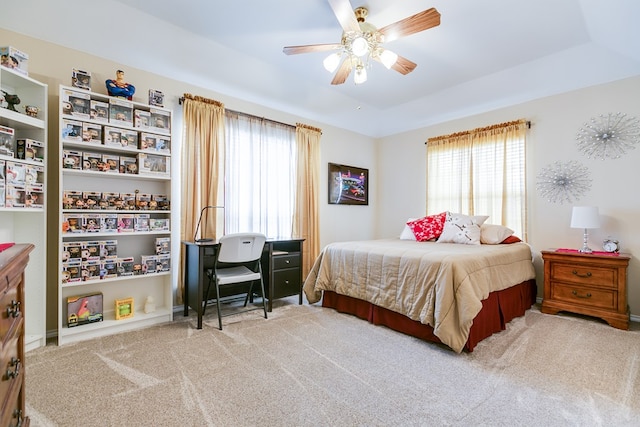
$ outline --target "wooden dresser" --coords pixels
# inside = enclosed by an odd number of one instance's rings
[[[0,338],[2,346],[0,356],[0,400],[1,409],[0,416],[0,426],[29,426],[29,419],[25,413],[24,324],[24,272],[29,259],[29,254],[35,247],[30,244],[18,244],[0,252]]]
[[[629,328],[629,310],[627,300],[627,270],[630,257],[623,254],[616,256],[576,253],[571,252],[542,251],[542,257],[544,261],[544,293],[541,311],[548,314],[555,314],[562,310],[601,318],[613,327],[625,330]]]

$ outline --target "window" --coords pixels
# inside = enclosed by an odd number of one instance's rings
[[[295,127],[264,119],[226,110],[225,117],[226,134],[225,219],[225,233],[254,231],[263,233],[269,237],[291,238],[294,209],[297,159],[296,154],[296,136]]]
[[[447,211],[473,215],[489,215],[488,223],[503,225],[513,229],[516,235],[526,241],[526,193],[525,170],[525,139],[527,122],[521,120],[441,137],[430,138],[427,144],[427,213],[432,214]]]

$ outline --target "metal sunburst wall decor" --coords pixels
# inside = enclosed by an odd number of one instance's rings
[[[615,159],[620,157],[625,154],[629,150],[635,148],[635,144],[640,143],[640,122],[637,118],[627,116],[627,114],[618,112],[619,113],[611,113],[593,118],[580,129],[577,135],[578,146],[579,150],[589,158],[598,158],[602,160],[609,158]]]
[[[588,169],[577,161],[562,162],[557,161],[551,165],[544,167],[538,175],[537,188],[541,196],[550,202],[555,203],[572,203],[580,199],[591,187],[591,182],[590,173]]]

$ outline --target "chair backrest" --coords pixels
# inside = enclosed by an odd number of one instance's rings
[[[259,233],[233,233],[222,236],[219,240],[220,246],[218,257],[218,262],[229,263],[240,263],[253,261],[257,260],[261,257],[266,239],[266,235]]]

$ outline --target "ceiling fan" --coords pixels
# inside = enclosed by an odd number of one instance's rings
[[[354,81],[357,85],[367,80],[366,71],[370,59],[380,62],[388,69],[392,69],[404,75],[414,70],[417,64],[383,47],[384,43],[438,26],[440,22],[440,13],[433,7],[379,29],[365,21],[368,14],[368,9],[364,7],[352,8],[349,0],[327,0],[343,29],[341,43],[292,46],[284,47],[283,52],[288,55],[314,52],[335,51],[324,60],[324,66],[328,71],[333,72],[337,69],[331,84],[336,85],[343,84],[353,68],[354,72]]]

